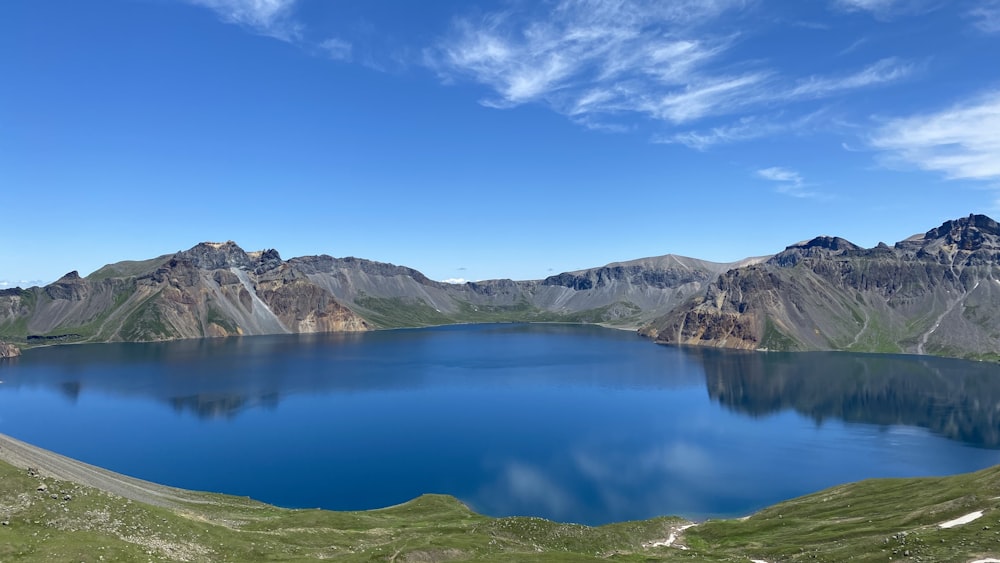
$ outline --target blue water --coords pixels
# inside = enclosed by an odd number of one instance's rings
[[[78,345],[28,350],[21,359],[0,365],[0,432],[102,467],[173,486],[241,495],[284,506],[363,509],[394,505],[427,492],[450,493],[487,515],[529,515],[590,524],[674,514],[696,519],[744,515],[770,504],[840,483],[871,477],[935,475],[965,472],[1000,463],[1000,367],[993,364],[900,356],[750,353],[657,346],[628,332],[569,325],[478,325],[356,334],[254,337],[143,344]]]

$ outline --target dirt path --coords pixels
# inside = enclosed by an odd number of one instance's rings
[[[855,346],[859,343],[861,337],[868,328],[870,323],[870,315],[866,310],[862,310],[865,317],[864,321],[863,326],[853,339],[852,343],[847,346],[847,350]]]
[[[41,476],[72,482],[92,487],[130,499],[134,501],[164,507],[177,508],[183,503],[193,503],[206,504],[206,501],[187,491],[164,486],[119,474],[66,457],[20,441],[0,433],[0,459],[16,467],[25,469],[29,467],[36,468]]]

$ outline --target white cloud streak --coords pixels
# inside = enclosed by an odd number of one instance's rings
[[[894,8],[900,2],[897,0],[836,0],[834,3],[836,7],[848,11],[866,11],[876,13],[885,13]]]
[[[896,81],[905,77],[913,71],[914,65],[902,62],[895,58],[885,58],[871,65],[856,73],[840,77],[822,77],[814,76],[802,81],[788,92],[787,97],[791,99],[806,98],[821,98],[840,92]]]
[[[871,146],[886,153],[889,164],[902,163],[911,165],[923,170],[939,172],[949,179],[961,179],[995,181],[1000,179],[1000,89],[970,101],[935,113],[921,114],[892,120],[884,124],[870,139]]]
[[[559,0],[549,12],[534,18],[510,12],[491,14],[476,20],[457,20],[449,37],[425,53],[426,62],[446,80],[464,77],[488,86],[495,94],[481,101],[485,106],[507,108],[529,103],[541,103],[589,127],[611,129],[613,118],[632,113],[675,125],[693,122],[706,117],[737,113],[779,102],[819,99],[898,80],[910,74],[913,66],[894,58],[883,59],[855,73],[838,76],[813,76],[798,80],[787,78],[755,61],[732,61],[739,35],[704,34],[702,24],[715,24],[731,13],[738,13],[747,3],[734,0],[659,2],[644,0],[618,0],[610,3],[593,0]]]
[[[987,0],[969,11],[968,15],[974,19],[974,25],[981,31],[987,33],[1000,33],[1000,0]]]
[[[343,40],[335,38],[330,38],[319,43],[318,46],[328,58],[341,61],[350,61],[352,58],[352,44]]]
[[[833,0],[832,7],[836,10],[849,13],[856,12],[867,12],[878,20],[887,21],[903,16],[915,15],[929,12],[940,8],[946,4],[946,0]]]
[[[789,169],[781,167],[771,167],[757,170],[756,174],[761,178],[772,181],[786,183],[796,186],[802,186],[803,180],[799,173]]]
[[[294,42],[300,39],[302,26],[293,20],[290,14],[297,0],[187,0],[192,4],[208,8],[216,12],[223,21],[240,26],[262,35],[288,42]]]
[[[652,142],[664,144],[680,144],[695,149],[703,151],[718,145],[745,141],[763,137],[782,131],[784,127],[773,123],[767,122],[756,116],[750,116],[741,118],[733,123],[702,130],[691,130],[665,136],[655,136]]]
[[[747,141],[780,134],[800,134],[812,131],[817,128],[818,123],[829,117],[829,112],[823,109],[790,120],[781,114],[766,116],[753,115],[741,117],[734,122],[700,130],[690,130],[672,134],[654,136],[651,142],[663,144],[679,144],[702,151],[721,145]]]
[[[775,188],[776,192],[788,196],[800,198],[806,198],[817,197],[821,194],[804,189],[808,186],[802,176],[796,171],[786,168],[778,166],[756,170],[755,176],[776,183]]]
[[[3,289],[15,287],[26,288],[45,285],[45,282],[38,280],[20,280],[16,281],[4,280],[0,280],[0,288],[4,288]]]
[[[343,61],[350,61],[355,57],[352,43],[339,38],[331,37],[319,42],[305,40],[305,26],[296,19],[294,12],[300,0],[183,0],[188,3],[213,10],[223,22],[240,26],[253,33],[291,43],[311,54],[323,56],[332,60]]]

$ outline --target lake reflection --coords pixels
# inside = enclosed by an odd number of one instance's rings
[[[911,357],[841,354],[765,354],[655,346],[631,333],[581,326],[553,325],[484,325],[343,335],[308,335],[197,340],[165,343],[70,346],[30,350],[19,360],[0,367],[0,432],[121,472],[176,486],[244,495],[286,506],[356,509],[392,505],[426,492],[450,493],[490,515],[526,514],[591,524],[674,513],[694,518],[741,515],[778,501],[846,481],[870,477],[958,473],[999,463],[1000,369],[991,364]]]

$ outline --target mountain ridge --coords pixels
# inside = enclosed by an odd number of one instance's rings
[[[336,258],[324,254],[283,259],[275,249],[247,252],[232,241],[200,243],[189,249],[147,260],[131,260],[108,264],[83,278],[74,270],[47,286],[0,290],[0,337],[22,345],[71,342],[146,341],[253,334],[348,331],[467,322],[528,321],[597,322],[636,328],[696,293],[719,273],[739,263],[716,263],[672,255],[634,260],[527,281],[500,279],[454,284],[434,281],[413,268],[352,257]]]
[[[1000,224],[984,215],[970,215],[898,242],[892,247],[882,244],[868,250],[836,237],[819,237],[790,246],[760,264],[730,270],[709,285],[705,292],[642,328],[641,332],[659,342],[748,349],[810,350],[844,350],[945,355],[977,359],[1000,359],[1000,324],[995,313],[1000,310]]]
[[[824,235],[798,242],[773,255],[721,264],[672,254],[611,263],[532,280],[495,279],[455,284],[432,280],[414,268],[353,257],[336,258],[325,254],[284,259],[273,249],[247,252],[232,241],[200,243],[189,249],[151,259],[108,264],[83,278],[74,270],[46,287],[0,289],[0,338],[10,347],[67,342],[145,341],[241,335],[364,330],[475,322],[563,322],[596,323],[635,330],[659,343],[761,350],[841,350],[925,354],[1000,361],[1000,246],[1000,224],[985,215],[970,214],[893,244],[864,248],[840,237]]]

